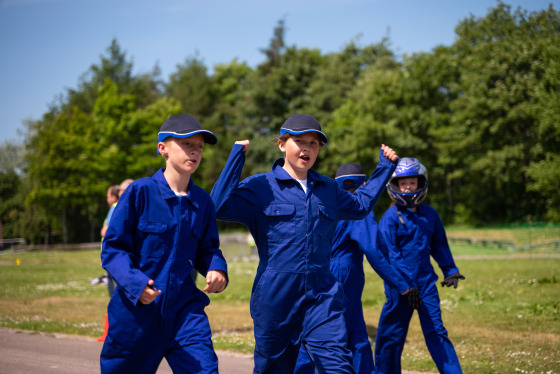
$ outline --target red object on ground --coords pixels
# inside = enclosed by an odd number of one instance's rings
[[[97,341],[102,342],[104,342],[108,332],[109,324],[108,318],[108,314],[105,315],[104,333],[103,335],[97,338]]]

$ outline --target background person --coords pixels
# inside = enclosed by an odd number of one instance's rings
[[[442,322],[439,296],[436,284],[438,277],[431,264],[431,256],[437,262],[445,277],[441,285],[457,287],[458,279],[466,279],[460,273],[453,260],[443,225],[435,209],[421,202],[426,196],[428,189],[428,174],[426,169],[416,158],[401,158],[396,169],[387,186],[388,194],[396,204],[388,209],[380,220],[378,230],[378,246],[385,254],[391,264],[398,270],[408,283],[419,289],[422,302],[418,309],[419,319],[428,349],[440,373],[462,373],[458,358]],[[407,300],[386,282],[385,289],[387,300],[383,307],[378,325],[375,348],[375,362],[377,373],[385,373],[389,374],[401,372],[401,357],[409,325],[414,309],[410,307]]]
[[[101,240],[102,242],[105,235],[109,225],[110,220],[117,202],[120,195],[120,185],[113,185],[108,188],[107,193],[107,203],[110,207],[102,227],[100,231]],[[108,293],[110,299],[114,291],[115,285],[114,281],[106,271],[104,276],[102,277],[107,285]],[[97,338],[97,341],[104,342],[108,332],[109,323],[108,320],[108,313],[105,315],[104,330],[103,335]]]
[[[120,185],[113,185],[108,188],[107,193],[107,203],[110,207],[106,217],[103,223],[103,225],[100,231],[100,235],[103,240],[105,235],[108,228],[109,222],[117,202],[120,195]]]
[[[121,182],[121,183],[119,186],[119,198],[126,190],[134,181],[134,179],[132,179],[128,178]]]

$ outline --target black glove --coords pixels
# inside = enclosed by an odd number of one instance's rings
[[[457,288],[459,279],[463,280],[466,278],[459,273],[455,273],[445,278],[441,283],[441,285],[445,287],[445,286],[449,287],[454,286],[452,287]]]
[[[412,288],[411,287],[408,293],[408,302],[410,307],[414,309],[418,309],[421,305],[422,303],[420,295],[419,290],[416,286]]]

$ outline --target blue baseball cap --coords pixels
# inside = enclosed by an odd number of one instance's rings
[[[213,145],[217,143],[217,137],[210,131],[202,129],[202,127],[198,120],[192,116],[187,114],[171,115],[162,125],[158,134],[158,143],[164,141],[167,137],[182,138],[187,138],[197,134],[203,135],[205,143]]]
[[[338,168],[336,173],[335,180],[340,188],[347,190],[357,188],[361,186],[367,179],[367,178],[362,168],[359,164],[353,163],[346,163]]]
[[[280,130],[280,134],[281,136],[287,133],[294,135],[300,135],[306,133],[312,132],[316,132],[319,136],[320,140],[324,143],[328,142],[326,135],[321,131],[321,126],[317,120],[313,117],[309,115],[305,114],[294,114],[287,119],[282,126]]]

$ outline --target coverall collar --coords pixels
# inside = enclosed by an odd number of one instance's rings
[[[291,180],[293,179],[283,167],[285,160],[284,158],[278,158],[274,163],[272,167],[272,171],[276,179],[281,180]],[[321,182],[324,177],[316,171],[309,169],[308,172],[307,177],[309,185],[313,185],[316,182]]]
[[[175,192],[170,188],[168,183],[163,174],[166,168],[162,168],[156,172],[152,178],[156,181],[160,190],[162,197],[165,199],[177,198]],[[198,193],[196,186],[191,178],[189,182],[189,192],[185,197],[194,207],[199,208],[199,205],[197,201]]]
[[[421,203],[417,205],[416,206],[417,209],[416,212],[412,211],[411,209],[407,207],[403,207],[398,205],[396,205],[398,211],[405,212],[408,214],[424,214],[421,212],[423,212],[425,208],[423,203]]]

